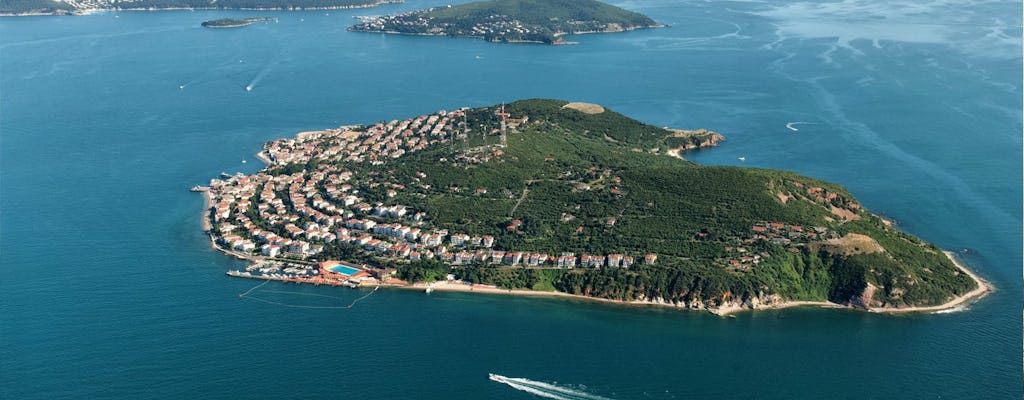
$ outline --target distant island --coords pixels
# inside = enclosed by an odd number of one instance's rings
[[[231,28],[247,26],[257,22],[276,21],[275,18],[260,17],[258,18],[246,18],[242,19],[232,18],[228,18],[206,21],[201,24],[201,26],[211,28]]]
[[[739,310],[811,305],[893,312],[946,309],[987,293],[989,286],[937,247],[905,233],[865,209],[841,186],[783,171],[698,165],[680,158],[680,152],[720,145],[725,137],[707,129],[684,131],[646,125],[598,105],[554,100],[524,100],[501,106],[460,109],[387,122],[302,133],[267,143],[258,156],[269,165],[255,175],[227,175],[192,189],[208,196],[204,224],[216,249],[254,263],[244,271],[229,271],[230,276],[318,284],[573,297],[618,303],[650,304],[727,313]]]
[[[572,34],[618,32],[661,26],[649,17],[594,0],[492,0],[452,6],[440,7],[388,16],[365,18],[359,23],[348,28],[352,31],[418,35],[437,35],[480,38],[492,42],[513,42],[563,44],[563,35]]]
[[[99,11],[166,10],[192,9],[199,10],[287,10],[338,9],[365,8],[391,3],[399,3],[404,0],[93,0],[86,2],[55,0],[0,0],[0,16],[43,15],[80,15]]]

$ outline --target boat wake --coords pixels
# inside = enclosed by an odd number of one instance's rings
[[[249,84],[245,86],[245,91],[252,91],[255,86],[266,76],[277,63],[277,58],[266,65],[258,74]]]
[[[288,303],[259,297],[253,295],[254,292],[261,293],[270,293],[280,295],[303,296],[308,297],[333,299],[345,301],[345,299],[340,297],[320,294],[286,291],[272,290],[264,290],[257,292],[258,289],[270,282],[270,279],[244,292],[239,294],[239,298],[252,300],[263,303],[288,308],[311,309],[323,309],[332,310],[351,309],[359,302],[375,294],[380,287],[378,286],[368,293],[354,300],[346,306],[322,306]]]
[[[565,386],[530,380],[525,378],[511,378],[491,373],[488,378],[493,381],[505,384],[517,390],[523,391],[541,397],[560,400],[611,400],[611,399],[586,392],[579,388],[574,388]]]
[[[231,60],[214,66],[208,69],[197,77],[187,82],[185,82],[179,85],[179,90],[183,90],[187,87],[193,86],[208,81],[216,79],[219,75],[222,79],[226,69],[231,69],[229,68],[236,64],[233,57]]]
[[[795,121],[797,122],[790,122],[786,124],[786,128],[794,132],[795,132],[799,131],[800,130],[794,126],[800,124],[809,125],[813,125],[817,123],[809,122]]]

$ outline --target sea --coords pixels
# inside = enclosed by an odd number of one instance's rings
[[[611,0],[613,4],[646,14],[670,27],[604,35],[578,35],[569,46],[493,44],[471,39],[395,36],[345,31],[357,18],[443,5],[436,1],[412,0],[371,9],[288,12],[165,11],[161,12],[101,12],[86,16],[0,18],[0,399],[534,399],[1009,399],[1022,397],[1022,4],[1014,0],[783,0],[779,1]],[[951,251],[996,287],[996,292],[955,312],[890,315],[813,308],[741,313],[734,318],[670,309],[606,305],[568,300],[381,289],[349,309],[340,309],[369,291],[272,283],[252,292],[274,305],[238,296],[260,283],[223,275],[247,264],[212,250],[199,224],[204,198],[188,189],[225,173],[255,172],[263,165],[253,156],[266,141],[304,131],[403,118],[463,107],[492,105],[524,98],[549,98],[593,102],[657,126],[713,129],[729,138],[721,147],[685,155],[702,164],[784,169],[842,184],[870,210],[896,221],[902,229]],[[279,20],[236,29],[202,29],[205,19],[250,16],[275,17]]]

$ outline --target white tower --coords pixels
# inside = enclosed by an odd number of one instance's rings
[[[505,111],[504,103],[502,104],[500,110],[495,114],[501,118],[501,143],[500,145],[503,149],[507,144],[507,120],[510,114]]]

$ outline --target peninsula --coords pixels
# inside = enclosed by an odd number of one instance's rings
[[[569,34],[620,32],[661,26],[649,17],[594,0],[491,0],[454,6],[440,7],[394,15],[365,18],[359,23],[348,28],[352,31],[418,35],[434,35],[481,38],[491,42],[514,42],[563,44],[562,36]]]
[[[940,310],[977,298],[990,290],[986,283],[931,244],[902,232],[864,209],[844,187],[788,172],[748,168],[702,166],[674,156],[683,151],[719,145],[725,138],[709,130],[680,131],[645,124],[594,104],[537,99],[497,106],[446,111],[406,119],[304,133],[266,143],[259,157],[269,164],[255,175],[225,175],[193,190],[205,192],[209,204],[203,220],[216,249],[254,262],[246,271],[230,271],[231,276],[333,285],[378,286],[534,295],[569,296],[622,303],[660,305],[717,312],[806,305],[862,308],[877,311]]]
[[[209,28],[232,28],[248,26],[256,22],[275,21],[277,20],[274,18],[259,17],[261,18],[245,18],[241,19],[235,18],[228,18],[206,21],[201,24],[201,26]]]
[[[404,0],[82,0],[6,0],[0,3],[0,16],[51,15],[79,15],[102,11],[131,11],[180,10],[184,9],[201,10],[284,10],[345,9],[374,7],[382,4],[399,3]]]

